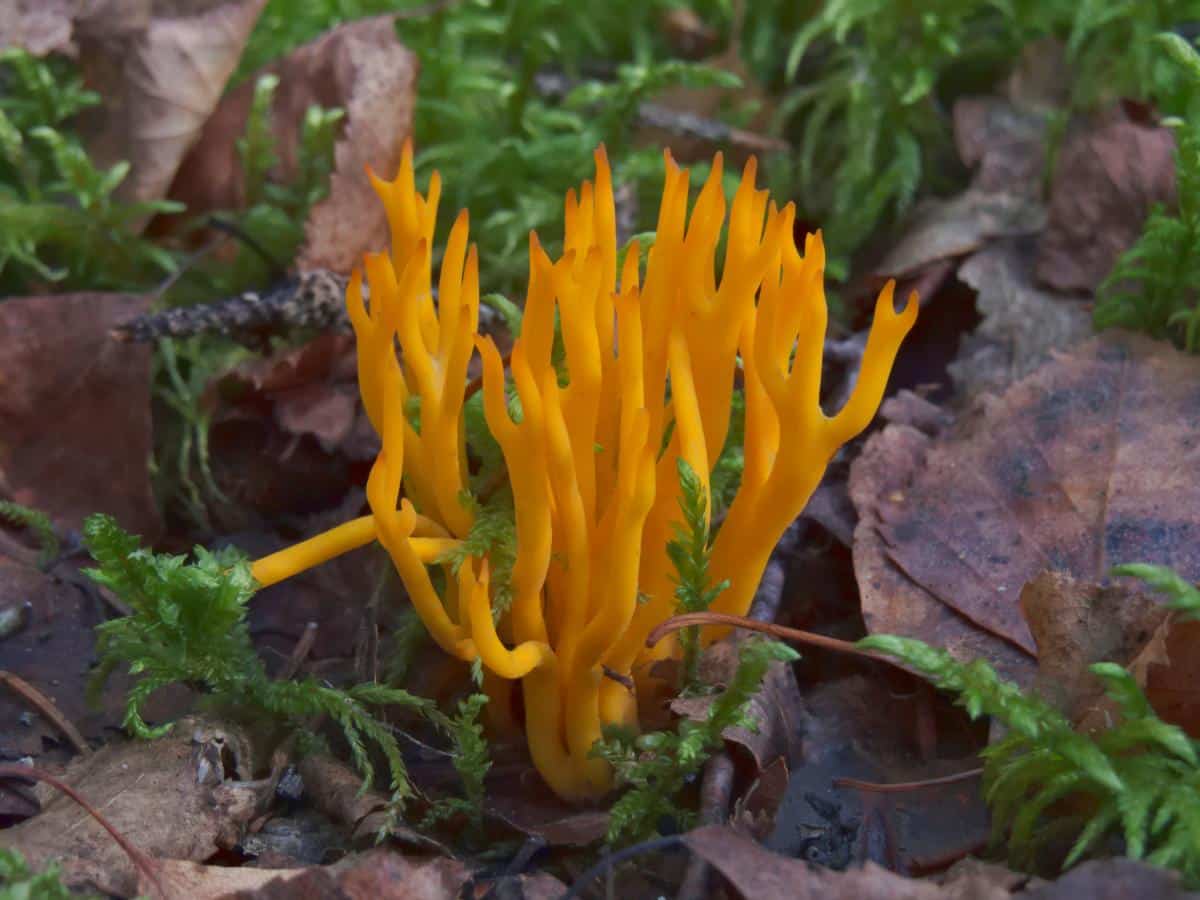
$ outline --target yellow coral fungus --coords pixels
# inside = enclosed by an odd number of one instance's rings
[[[726,249],[718,271],[717,248],[727,217],[720,155],[688,216],[689,174],[666,155],[666,178],[655,237],[639,279],[639,249],[630,247],[619,275],[611,175],[603,148],[596,152],[596,179],[566,196],[564,253],[556,261],[530,235],[530,277],[521,334],[512,347],[510,371],[521,415],[510,415],[504,364],[491,338],[477,338],[479,270],[465,212],[455,222],[443,257],[436,305],[431,291],[433,228],[440,189],[436,174],[424,196],[416,188],[409,146],[395,181],[372,180],[385,205],[392,234],[391,252],[365,258],[369,303],[356,272],[346,298],[357,337],[360,385],[366,410],[383,443],[366,489],[371,514],[255,563],[255,577],[267,584],[376,538],[387,549],[429,633],[449,654],[483,663],[488,692],[510,717],[508,684],[521,682],[527,738],[535,765],[555,791],[574,800],[597,796],[611,787],[608,766],[588,754],[607,723],[636,724],[636,700],[628,685],[645,682],[649,662],[674,650],[669,639],[646,651],[646,635],[674,612],[673,573],[666,548],[680,515],[677,461],[683,458],[698,475],[704,490],[729,431],[736,369],[743,368],[746,415],[743,479],[713,544],[710,575],[731,585],[716,601],[715,611],[745,614],[774,545],[815,489],[836,449],[864,429],[876,411],[899,346],[917,318],[915,297],[896,313],[890,282],[880,295],[855,392],[840,413],[827,417],[818,403],[827,310],[823,291],[824,249],[819,234],[808,235],[802,255],[793,238],[794,208],[778,209],[755,185],[755,161],[748,162],[729,211]],[[469,536],[473,509],[462,501],[468,473],[462,409],[472,347],[482,356],[484,416],[503,453],[515,512],[516,556],[511,575],[512,606],[497,618],[489,559],[465,560],[438,595],[428,569]],[[558,324],[566,362],[553,359]],[[404,414],[410,403],[419,403],[419,426]]]

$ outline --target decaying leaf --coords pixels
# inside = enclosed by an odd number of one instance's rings
[[[1120,900],[1131,897],[1151,897],[1163,900],[1191,900],[1199,895],[1182,889],[1178,873],[1124,858],[1085,862],[1050,884],[1021,877],[996,867],[958,866],[937,881],[904,878],[873,863],[843,872],[809,866],[805,862],[768,851],[739,832],[725,826],[707,826],[688,833],[683,839],[689,848],[719,870],[743,897],[759,900],[970,900],[1063,900],[1085,896],[1094,900]]]
[[[733,829],[723,826],[707,826],[688,833],[684,838],[689,848],[716,868],[745,897],[760,900],[922,900],[1007,900],[1012,895],[985,876],[974,874],[954,883],[942,886],[901,876],[872,863],[843,872],[811,866],[804,861],[771,852]]]
[[[958,356],[948,369],[962,395],[969,398],[984,390],[999,391],[1014,381],[1031,373],[1048,359],[1052,350],[1063,350],[1094,334],[1090,314],[1078,301],[1052,294],[1036,286],[1033,280],[1033,241],[1029,237],[994,241],[972,255],[959,267],[958,278],[977,291],[976,306],[984,321],[962,342]]]
[[[602,839],[608,827],[609,815],[605,809],[584,809],[568,804],[551,793],[537,775],[528,763],[517,771],[489,776],[484,808],[489,816],[528,836],[543,840],[551,847],[585,847]]]
[[[296,263],[301,270],[328,269],[344,274],[360,263],[363,252],[380,249],[387,241],[386,218],[363,169],[368,166],[385,178],[394,176],[403,142],[411,133],[418,66],[415,56],[396,39],[393,16],[381,16],[345,24],[299,48],[248,79],[220,102],[181,167],[170,192],[172,198],[186,203],[193,212],[242,207],[245,203],[243,171],[238,159],[237,141],[244,133],[258,77],[271,72],[279,78],[271,109],[271,125],[280,161],[279,180],[286,182],[296,178],[301,131],[306,111],[312,104],[345,109],[343,129],[335,150],[335,167],[328,196],[311,210],[306,227],[306,242]]]
[[[132,843],[151,856],[200,861],[236,843],[242,829],[272,792],[272,783],[247,781],[255,767],[245,735],[233,725],[196,719],[179,720],[170,734],[159,741],[114,743],[72,764],[62,778],[104,814],[105,818]],[[134,896],[139,882],[133,865],[106,830],[72,800],[44,786],[37,787],[44,811],[33,818],[0,833],[0,845],[19,850],[33,866],[40,867],[59,859],[67,883],[128,897]]]
[[[282,515],[309,515],[338,505],[357,479],[356,467],[365,467],[378,451],[378,439],[363,410],[358,395],[353,340],[347,336],[325,334],[300,347],[244,363],[211,382],[204,401],[213,410],[210,437],[212,468],[218,485],[231,502],[217,511],[223,524],[231,530],[255,529],[262,524],[256,517],[270,518]]]
[[[118,188],[118,196],[129,201],[151,201],[163,198],[180,164],[218,102],[266,0],[207,0],[185,3],[158,0],[151,5],[149,20],[140,25],[117,16],[121,29],[94,27],[80,35],[80,63],[87,85],[102,96],[103,105],[85,115],[79,123],[90,153],[97,165],[107,167],[126,159],[131,165],[130,174]]]
[[[969,190],[951,199],[925,202],[915,213],[898,242],[874,271],[878,277],[907,278],[938,262],[963,257],[999,237],[1034,233],[1042,227],[1046,218],[1040,195],[1041,171],[1044,164],[1046,119],[1043,113],[1024,110],[999,98],[967,98],[956,103],[954,111],[955,136],[964,164],[978,168]]]
[[[153,539],[162,527],[152,494],[147,465],[151,452],[150,389],[150,349],[143,347],[120,347],[111,342],[107,333],[115,324],[146,310],[147,298],[133,295],[82,293],[69,295],[16,298],[0,303],[0,357],[5,361],[0,376],[0,494],[46,513],[58,524],[77,529],[88,514],[101,511],[115,516],[125,528]]]
[[[87,700],[87,688],[93,673],[95,637],[93,629],[111,614],[96,588],[80,589],[80,584],[89,585],[69,561],[55,566],[53,575],[0,556],[0,610],[23,609],[23,621],[0,641],[0,671],[18,676],[43,695],[89,743],[109,738],[120,727],[124,713],[124,695],[131,683],[124,672],[113,673],[113,680],[95,705]],[[7,759],[30,757],[43,764],[64,762],[77,752],[60,729],[17,693],[0,684],[0,757]],[[180,686],[158,692],[150,700],[149,716],[172,718],[186,709],[191,694]]]
[[[1158,625],[1149,636],[1141,635],[1144,639],[1137,655],[1114,659],[1124,665],[1143,689],[1151,705],[1160,718],[1179,726],[1194,738],[1200,737],[1200,656],[1195,652],[1200,643],[1200,622],[1181,620],[1175,613],[1160,616]],[[1117,707],[1109,697],[1095,691],[1078,715],[1078,726],[1081,730],[1093,731],[1111,727],[1118,714]]]
[[[956,857],[987,841],[987,812],[975,777],[893,794],[835,785],[835,778],[850,778],[877,784],[925,782],[974,768],[974,761],[940,758],[936,732],[923,752],[922,743],[922,719],[934,719],[933,695],[917,683],[916,690],[898,691],[884,679],[856,675],[823,682],[806,693],[802,718],[798,728],[803,757],[793,761],[786,790],[766,846],[772,850],[836,866],[870,859],[902,872],[918,866],[921,860]],[[947,754],[961,754],[961,735],[954,736],[959,747]]]
[[[1082,718],[1087,708],[1103,695],[1103,686],[1087,670],[1092,663],[1111,660],[1125,666],[1146,649],[1168,616],[1167,608],[1147,592],[1125,578],[1118,582],[1099,583],[1077,579],[1062,571],[1044,571],[1031,580],[1021,592],[1020,605],[1038,647],[1038,673],[1032,687],[1075,721]]]
[[[1128,120],[1118,109],[1085,122],[1068,134],[1058,155],[1050,188],[1048,224],[1040,240],[1036,270],[1038,279],[1056,290],[1092,292],[1109,273],[1118,256],[1140,235],[1145,218],[1154,203],[1172,204],[1175,196],[1174,138],[1168,128],[1148,127]]]
[[[361,446],[351,440],[363,432],[373,434],[362,410],[358,395],[356,362],[353,339],[344,335],[322,335],[305,345],[270,357],[254,359],[241,364],[221,378],[217,389],[220,394],[259,407],[267,405],[277,425],[287,434],[298,437],[312,435],[326,453],[344,448],[354,460],[372,460],[378,451],[377,439]]]
[[[390,798],[378,791],[364,788],[361,774],[339,760],[322,753],[310,753],[299,759],[297,770],[303,780],[306,798],[318,809],[349,832],[351,841],[373,842],[384,827],[389,837],[409,845],[450,855],[448,850],[432,839],[389,820],[388,810]]]
[[[391,177],[398,165],[401,145],[412,132],[418,65],[416,57],[397,40],[392,17],[384,16],[344,26],[321,40],[330,42],[323,52],[333,57],[332,72],[339,73],[348,69],[353,73],[342,92],[347,119],[342,139],[337,143],[329,196],[312,209],[306,227],[306,241],[296,262],[300,269],[327,269],[346,274],[359,264],[363,253],[387,245],[387,231],[383,209],[365,176],[364,167],[369,166],[385,177]]]
[[[855,565],[868,630],[909,635],[946,648],[962,658],[985,657],[1007,676],[1029,683],[1038,649],[1017,602],[1024,585],[1046,569],[1098,581],[1116,564],[1139,560],[1173,567],[1189,579],[1200,578],[1200,452],[1194,432],[1200,362],[1141,336],[1112,332],[1056,358],[997,398],[985,398],[946,436],[934,441],[910,428],[890,425],[870,440],[851,472],[851,494],[861,518],[855,534]]]
[[[750,698],[746,711],[756,723],[757,729],[728,728],[723,735],[727,741],[744,748],[754,760],[756,772],[761,772],[776,760],[782,758],[791,766],[801,759],[803,704],[792,665],[776,661],[769,667],[761,685]],[[707,684],[724,687],[732,679],[738,663],[738,647],[735,641],[721,641],[706,649],[701,659],[700,678]],[[705,720],[714,695],[694,697],[677,697],[670,701],[670,710],[677,715],[697,721]]]
[[[73,49],[72,36],[74,0],[13,0],[0,6],[0,48],[19,47],[36,56]]]
[[[277,877],[255,888],[245,888],[223,895],[230,900],[324,900],[331,897],[340,900],[376,900],[380,898],[402,898],[406,900],[449,900],[456,897],[475,896],[473,875],[464,863],[451,858],[411,859],[394,852],[379,849],[351,857],[335,865],[272,873]],[[549,874],[492,878],[481,882],[482,891],[494,887],[496,896],[526,897],[530,900],[547,900],[561,896],[566,887]]]

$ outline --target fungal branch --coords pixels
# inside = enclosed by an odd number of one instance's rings
[[[844,409],[830,418],[818,404],[826,316],[821,235],[808,235],[802,255],[793,240],[794,207],[779,209],[755,185],[755,160],[750,160],[729,207],[726,250],[718,267],[717,248],[728,217],[719,155],[688,216],[689,174],[666,155],[666,176],[656,235],[641,278],[638,246],[629,247],[619,274],[611,174],[603,148],[596,152],[596,178],[566,196],[564,253],[553,260],[531,233],[529,279],[521,334],[511,348],[509,374],[491,337],[477,338],[479,275],[465,211],[455,222],[443,254],[436,305],[432,297],[432,241],[441,184],[435,174],[425,196],[416,191],[411,148],[406,146],[398,176],[391,183],[372,177],[392,230],[392,250],[364,260],[371,301],[364,303],[360,273],[352,278],[346,298],[356,335],[362,401],[383,445],[366,487],[371,514],[254,563],[255,578],[267,585],[374,539],[386,547],[423,623],[446,653],[482,663],[493,706],[510,711],[514,686],[523,691],[525,730],[534,763],[557,794],[577,800],[602,795],[612,784],[608,764],[590,755],[606,724],[637,725],[637,700],[629,685],[647,686],[649,663],[676,650],[670,639],[647,651],[646,635],[676,610],[668,544],[680,515],[677,460],[686,460],[708,494],[708,477],[729,432],[736,369],[741,359],[746,401],[745,472],[712,550],[711,575],[731,582],[714,609],[744,615],[773,548],[816,487],[836,449],[864,429],[877,410],[899,346],[916,320],[916,297],[896,313],[890,282],[879,298],[856,389]],[[485,422],[502,449],[514,504],[517,548],[508,610],[496,610],[488,558],[468,559],[454,571],[440,560],[469,535],[474,514],[463,501],[468,463],[463,424],[464,391],[473,348],[481,355]],[[440,563],[447,569],[440,595],[429,568]],[[508,377],[521,414],[510,413]],[[556,360],[556,323],[565,354]]]

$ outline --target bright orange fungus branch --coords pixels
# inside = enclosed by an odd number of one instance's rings
[[[656,234],[641,279],[638,246],[630,246],[619,274],[611,175],[603,148],[595,152],[596,179],[567,194],[564,254],[553,260],[531,233],[529,281],[522,330],[511,351],[511,375],[523,414],[518,422],[509,415],[504,364],[491,338],[478,338],[479,267],[464,211],[453,226],[442,257],[436,306],[432,298],[433,232],[441,186],[435,173],[425,196],[416,191],[410,146],[394,182],[372,179],[386,209],[392,235],[391,252],[368,255],[364,265],[370,300],[364,303],[361,272],[351,280],[346,300],[357,337],[359,378],[364,405],[383,443],[366,488],[371,514],[257,562],[253,573],[265,585],[376,538],[391,556],[417,612],[440,647],[465,661],[481,660],[493,706],[511,711],[510,686],[521,683],[529,748],[537,768],[557,793],[576,800],[600,795],[610,787],[611,773],[588,753],[607,723],[637,724],[631,680],[645,685],[650,661],[674,652],[672,637],[647,650],[646,635],[674,612],[672,571],[666,547],[680,513],[677,459],[685,459],[705,485],[727,437],[737,361],[743,366],[746,416],[743,480],[714,542],[710,570],[714,581],[730,580],[713,612],[745,614],[772,549],[790,522],[800,513],[838,447],[863,430],[876,411],[899,346],[917,318],[915,297],[897,314],[890,282],[879,297],[856,388],[843,410],[829,418],[818,404],[827,312],[823,288],[824,250],[819,233],[807,236],[802,255],[793,241],[794,207],[777,208],[754,186],[756,163],[750,159],[730,207],[725,254],[717,280],[717,246],[727,219],[720,155],[688,216],[689,175],[665,153],[666,175]],[[462,406],[472,352],[482,355],[485,420],[504,453],[514,502],[517,539],[511,607],[496,621],[487,559],[468,559],[438,593],[427,567],[468,535],[474,515],[459,499],[468,482]],[[557,316],[565,349],[565,378],[551,361]],[[419,428],[404,415],[409,398],[420,398]]]

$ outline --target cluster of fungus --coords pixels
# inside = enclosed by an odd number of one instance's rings
[[[826,316],[821,235],[808,234],[802,255],[794,242],[794,206],[777,209],[755,185],[755,160],[748,162],[731,205],[724,258],[717,279],[717,250],[727,215],[719,155],[688,217],[689,175],[666,154],[666,177],[656,231],[641,277],[638,246],[628,248],[619,271],[612,179],[603,148],[595,152],[596,179],[567,194],[563,253],[553,260],[531,233],[529,279],[521,330],[508,360],[521,415],[510,415],[504,361],[490,337],[478,337],[479,263],[464,210],[449,234],[433,299],[433,235],[440,190],[436,172],[424,196],[416,190],[410,146],[394,181],[373,180],[387,210],[392,248],[364,259],[370,304],[364,303],[361,272],[353,276],[346,300],[356,335],[359,381],[364,406],[383,444],[366,485],[370,514],[254,563],[254,575],[265,586],[376,538],[386,548],[429,635],[449,654],[482,664],[492,710],[511,715],[516,684],[523,693],[524,727],[533,762],[556,794],[575,800],[599,796],[611,787],[611,771],[589,752],[607,724],[637,724],[636,684],[645,684],[650,662],[674,652],[670,639],[646,649],[648,632],[675,612],[673,571],[666,548],[680,514],[679,458],[687,462],[708,492],[711,471],[726,441],[738,368],[745,397],[744,473],[713,544],[709,569],[714,581],[729,580],[713,611],[745,615],[775,543],[806,503],[838,447],[863,430],[878,408],[897,350],[917,317],[915,297],[897,314],[890,282],[879,296],[855,391],[841,412],[826,417],[819,401]],[[502,449],[515,508],[516,556],[511,575],[511,606],[497,616],[487,558],[469,558],[437,588],[429,570],[469,535],[475,514],[462,498],[469,482],[463,406],[473,352],[481,354],[485,421]],[[412,398],[419,398],[420,425],[404,415]],[[558,327],[566,361],[552,359]],[[711,627],[701,638],[707,644],[721,635]]]

